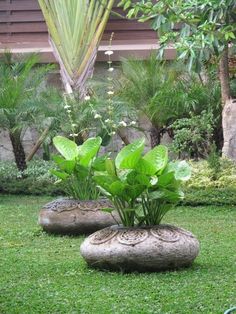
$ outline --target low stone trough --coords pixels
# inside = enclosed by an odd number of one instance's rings
[[[47,204],[42,208],[40,212],[38,221],[41,226],[43,230],[49,233],[62,234],[69,234],[73,235],[82,234],[90,234],[96,231],[115,224],[119,223],[120,219],[116,213],[112,214],[112,215],[101,210],[103,208],[112,207],[111,203],[105,199],[98,200],[82,201],[71,199],[58,199]]]
[[[122,271],[126,272],[133,271],[159,271],[172,270],[190,266],[199,253],[199,243],[195,236],[190,232],[180,228],[170,225],[161,225],[150,227],[143,227],[125,228],[116,225],[101,230],[94,233],[84,240],[80,249],[81,253],[88,265],[95,268]]]

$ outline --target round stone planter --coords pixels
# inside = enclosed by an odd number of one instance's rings
[[[46,232],[58,234],[69,234],[73,235],[80,234],[90,234],[96,231],[112,225],[120,221],[117,214],[115,213],[112,215],[108,213],[101,211],[102,208],[112,207],[111,203],[107,200],[100,200],[82,201],[71,199],[59,199],[46,204],[41,210],[39,216],[39,223]]]
[[[199,242],[192,233],[183,229],[169,225],[159,225],[151,227],[142,227],[126,228],[118,226],[111,226],[94,233],[84,240],[80,248],[81,253],[89,266],[102,269],[125,271],[157,271],[172,270],[184,267],[190,266],[199,252]]]

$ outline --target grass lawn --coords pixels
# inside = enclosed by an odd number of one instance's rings
[[[201,251],[192,268],[179,271],[161,273],[127,274],[103,272],[88,269],[79,252],[79,246],[84,237],[51,236],[43,232],[37,224],[37,217],[40,206],[51,200],[49,197],[5,196],[0,195],[0,314],[16,313],[23,314],[46,313],[73,313],[104,314],[108,313],[141,314],[151,313],[172,314],[196,314],[200,313],[209,314],[221,314],[228,308],[236,305],[236,207],[180,207],[168,214],[165,220],[176,225],[190,230],[197,236],[201,243]]]

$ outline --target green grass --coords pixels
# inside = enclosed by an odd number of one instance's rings
[[[179,271],[159,273],[127,274],[103,272],[88,269],[80,254],[79,249],[83,237],[70,237],[50,236],[43,232],[37,224],[37,217],[40,206],[53,198],[47,197],[21,196],[0,196],[0,314],[6,314],[17,313],[21,314],[48,313],[73,313],[104,314],[112,313],[139,314],[157,313],[166,314],[211,314],[223,313],[226,309],[236,305],[236,209],[232,207],[180,207],[168,214],[165,220],[176,225],[190,230],[197,236],[201,243],[201,251],[192,268]]]

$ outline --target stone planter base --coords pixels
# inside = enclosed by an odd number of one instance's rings
[[[116,213],[112,216],[111,214],[101,211],[102,208],[111,207],[111,203],[107,200],[82,201],[70,199],[60,199],[51,202],[45,205],[40,212],[39,217],[39,223],[45,231],[50,233],[61,234],[69,234],[73,235],[80,234],[90,234],[96,231],[112,225],[120,221]]]
[[[169,225],[158,225],[160,226],[127,228],[116,226],[109,227],[96,232],[85,239],[80,248],[81,253],[89,266],[101,269],[124,271],[157,271],[172,270],[184,267],[190,266],[199,252],[199,243],[192,233],[183,229]]]

